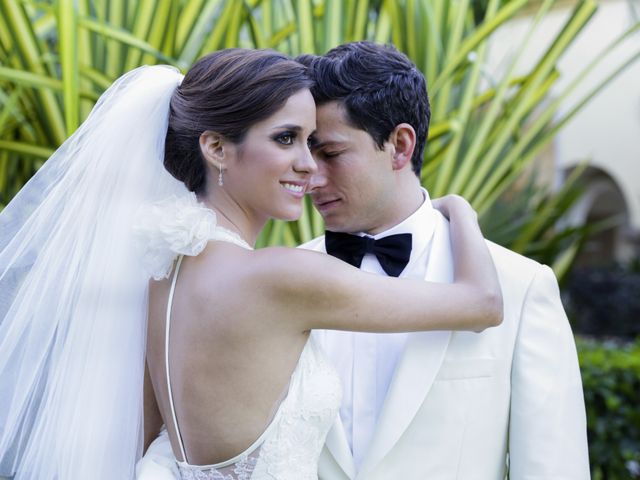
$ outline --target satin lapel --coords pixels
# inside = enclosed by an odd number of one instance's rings
[[[395,373],[386,398],[369,451],[361,467],[358,478],[366,478],[366,474],[374,468],[393,447],[414,418],[430,389],[443,361],[451,336],[451,331],[417,332],[410,336]],[[440,282],[451,282],[453,277],[448,225],[441,215],[433,212],[438,217],[430,250],[425,280]]]
[[[355,478],[355,464],[340,415],[336,415],[336,418],[332,427],[329,432],[325,442],[327,448],[336,461],[340,466],[348,477],[352,479]],[[336,332],[324,330],[313,330],[311,334],[317,343],[325,352],[329,352],[327,341],[331,343],[332,337]]]
[[[332,427],[327,436],[325,444],[333,457],[350,479],[354,479],[356,475],[356,470],[354,461],[347,439],[340,416],[338,415]]]

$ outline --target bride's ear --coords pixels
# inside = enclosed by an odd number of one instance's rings
[[[205,131],[200,136],[199,141],[200,147],[204,160],[209,164],[214,166],[218,169],[225,164],[225,140],[223,136],[213,131]]]

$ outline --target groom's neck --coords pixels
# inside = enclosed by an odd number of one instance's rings
[[[402,184],[398,184],[394,195],[387,196],[387,205],[371,206],[381,213],[375,223],[365,229],[363,233],[374,235],[381,233],[392,228],[405,220],[418,210],[425,200],[425,196],[417,177],[414,181],[405,182]]]

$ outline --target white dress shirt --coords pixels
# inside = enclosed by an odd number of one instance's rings
[[[398,361],[403,353],[408,334],[404,333],[383,334],[356,332],[332,332],[332,356],[343,384],[343,399],[340,414],[348,441],[352,451],[356,467],[359,468],[368,449]],[[427,233],[431,231],[428,224],[434,221],[433,210],[428,194],[424,189],[425,200],[418,210],[400,223],[384,232],[373,236],[377,239],[395,234],[412,233],[412,250],[409,262],[399,277],[424,279],[431,238]],[[382,275],[386,275],[374,254],[366,254],[361,265],[361,270]]]

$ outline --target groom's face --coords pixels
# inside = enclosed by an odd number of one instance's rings
[[[392,146],[386,142],[382,150],[377,147],[374,140],[367,132],[350,124],[344,107],[339,102],[330,102],[316,108],[316,123],[317,127],[312,152],[318,168],[316,173],[311,177],[309,191],[315,207],[323,217],[327,230],[352,233],[357,232],[378,233],[386,228],[396,186],[392,162]]]

